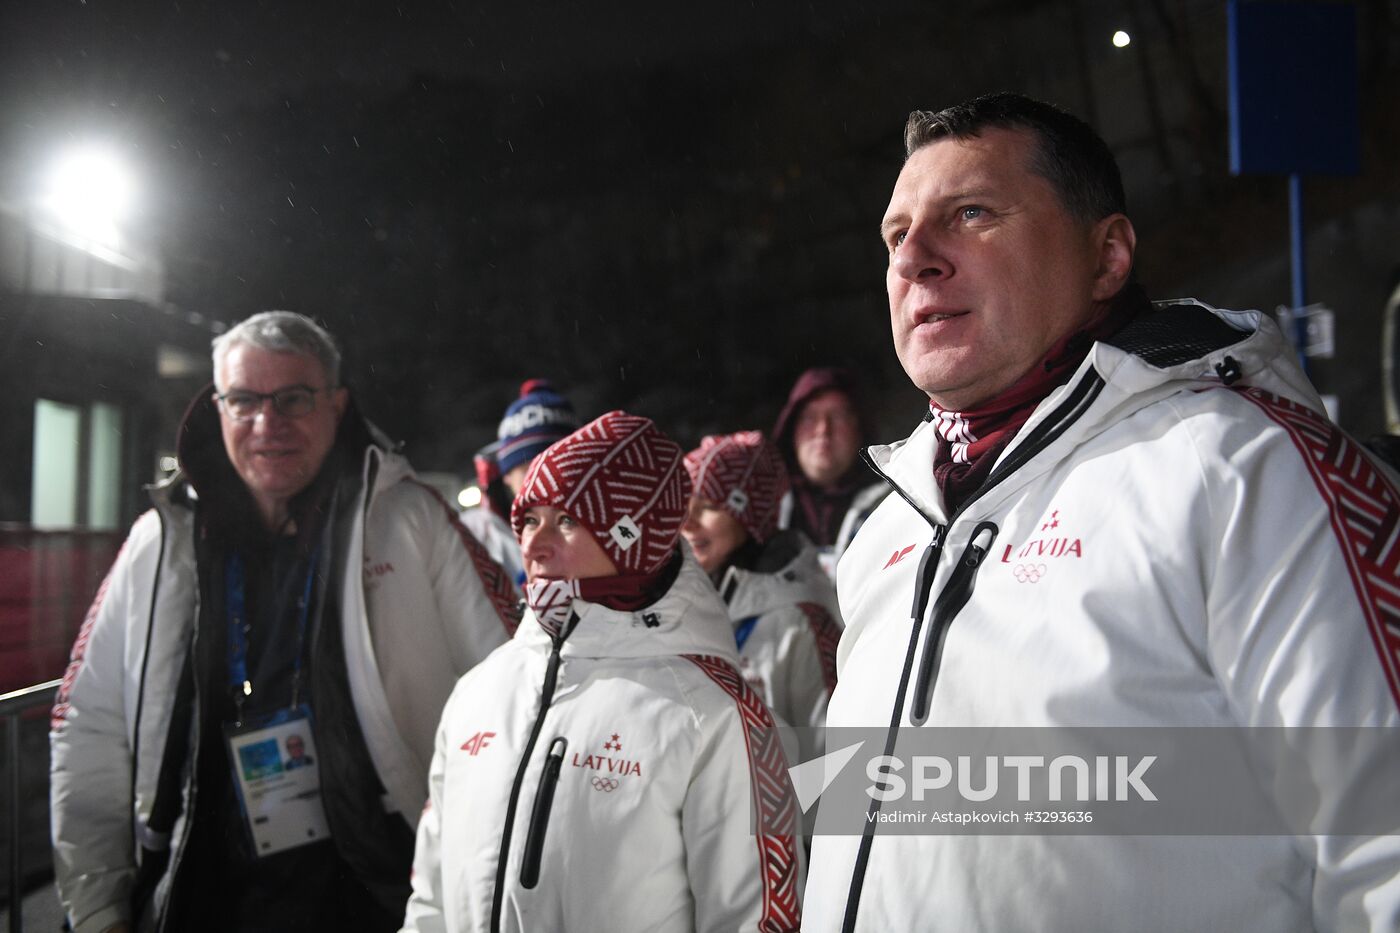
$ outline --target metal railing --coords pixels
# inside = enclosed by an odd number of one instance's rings
[[[57,679],[0,695],[0,716],[5,720],[8,737],[8,750],[10,761],[9,783],[7,789],[11,831],[10,837],[9,924],[10,933],[23,933],[22,852],[20,826],[21,814],[21,794],[20,775],[21,767],[20,716],[28,710],[43,706],[52,706],[61,680]]]

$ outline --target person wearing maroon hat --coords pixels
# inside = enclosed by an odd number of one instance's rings
[[[725,601],[745,676],[782,720],[799,728],[800,759],[806,762],[821,752],[815,733],[824,725],[828,701],[835,684],[835,655],[841,632],[834,587],[820,566],[816,549],[801,531],[777,529],[778,508],[790,485],[778,449],[758,431],[745,431],[727,435],[706,437],[684,460],[695,490],[682,534]]]
[[[420,823],[405,931],[601,930],[622,931],[797,930],[800,923],[796,804],[772,713],[742,676],[726,608],[698,563],[678,544],[691,490],[681,448],[646,419],[614,410],[557,442],[533,460],[511,512],[527,568],[527,611],[515,638],[462,678],[443,712],[429,782],[429,802]]]
[[[780,528],[795,528],[808,536],[818,548],[824,570],[834,580],[836,563],[863,522],[886,495],[888,488],[883,482],[873,481],[858,460],[859,449],[866,438],[866,427],[858,404],[859,394],[854,377],[848,370],[837,368],[813,368],[803,372],[794,385],[774,426],[773,435],[792,477],[792,490],[783,500],[779,517]]]

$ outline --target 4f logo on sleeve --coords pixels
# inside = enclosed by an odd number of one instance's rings
[[[489,745],[489,740],[495,737],[496,733],[492,732],[478,732],[469,738],[461,747],[462,750],[468,751],[470,755],[475,756]]]

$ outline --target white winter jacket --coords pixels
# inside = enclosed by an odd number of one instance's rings
[[[675,583],[657,603],[629,614],[575,599],[576,625],[559,647],[528,610],[514,639],[461,679],[443,712],[429,784],[430,802],[419,823],[413,887],[404,927],[410,931],[679,931],[796,930],[798,923],[796,816],[784,758],[768,709],[737,673],[733,636],[717,593],[688,553]],[[767,830],[756,835],[749,820],[756,807]]]
[[[462,523],[485,548],[492,558],[505,569],[512,582],[518,589],[522,588],[525,577],[522,554],[519,542],[507,521],[486,506],[482,505],[461,510],[458,515]]]
[[[935,427],[926,421],[905,441],[869,453],[896,490],[866,524],[840,565],[838,587],[846,628],[838,653],[839,683],[828,712],[828,726],[908,726],[915,708],[926,707],[926,727],[1081,726],[1397,726],[1397,574],[1393,532],[1400,505],[1395,486],[1326,417],[1276,327],[1267,318],[1185,303],[1165,307],[1093,349],[1071,380],[1045,399],[1003,454],[983,491],[950,516],[932,477]],[[1400,827],[1379,824],[1376,837],[1178,836],[932,834],[881,834],[877,824],[866,856],[855,836],[816,836],[803,929],[838,931],[849,906],[858,906],[854,930],[1169,931],[1394,930],[1400,924]],[[922,554],[931,547],[936,570],[920,626],[909,619]],[[1345,799],[1374,766],[1364,758],[1320,790],[1325,799]],[[956,563],[981,558],[966,586],[950,585]],[[1270,786],[1265,762],[1259,794]]]
[[[77,638],[52,719],[51,803],[56,875],[62,901],[76,932],[100,931],[117,922],[130,921],[129,901],[139,847],[163,850],[173,844],[173,857],[155,900],[163,903],[186,836],[187,820],[182,815],[168,839],[152,838],[147,827],[180,673],[196,625],[198,584],[191,508],[170,502],[171,484],[156,491],[156,508],[139,517],[98,593]],[[422,808],[435,722],[456,678],[507,639],[514,611],[504,576],[436,494],[418,484],[404,459],[371,446],[364,453],[361,494],[343,563],[337,571],[345,661],[358,722],[385,793],[385,808],[397,811],[412,829]],[[187,803],[194,788],[188,776],[183,792]]]
[[[834,581],[837,564],[861,527],[889,492],[889,487],[881,481],[860,489],[854,496],[839,526],[834,544],[830,546],[817,548],[820,565],[826,574]],[[779,514],[779,528],[785,530],[791,528],[796,499],[790,490],[784,496],[780,503]]]
[[[738,648],[741,672],[783,723],[800,728],[799,761],[807,761],[821,750],[814,731],[825,726],[827,706],[835,681],[835,655],[841,634],[835,589],[820,564],[816,548],[801,533],[788,531],[769,541],[756,569],[727,568],[718,588],[727,605]],[[783,564],[766,573],[763,566],[772,556]]]

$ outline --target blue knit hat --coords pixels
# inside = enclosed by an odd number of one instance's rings
[[[495,455],[502,474],[507,473],[517,465],[526,464],[556,441],[570,434],[581,425],[570,403],[556,391],[546,379],[531,379],[522,384],[519,398],[509,406],[498,428],[499,447]]]

